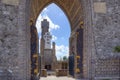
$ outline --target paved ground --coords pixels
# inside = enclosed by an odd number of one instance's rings
[[[74,78],[66,77],[60,77],[52,76],[48,76],[46,77],[41,77],[41,79],[39,80],[76,80]]]

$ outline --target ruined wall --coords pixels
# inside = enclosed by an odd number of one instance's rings
[[[105,76],[101,76],[104,75],[108,75],[109,78],[109,74],[103,73],[106,71],[100,70],[102,67],[103,63],[106,68],[103,68],[107,70],[107,71],[116,71],[118,72],[120,70],[119,65],[120,67],[120,53],[115,53],[114,51],[114,47],[118,45],[120,45],[120,35],[119,37],[120,31],[120,1],[118,0],[79,0],[82,4],[84,22],[84,65],[83,63],[84,68],[84,72],[85,78],[89,79],[96,77],[97,80],[98,80],[97,77],[107,77]],[[15,79],[16,80],[30,80],[30,53],[30,35],[29,18],[30,0],[0,0],[0,74],[1,72],[5,75],[0,75],[0,80],[12,80],[11,78]],[[76,22],[73,27],[79,27],[79,19],[77,22],[76,18],[80,16],[74,16],[74,21],[76,21]],[[4,79],[7,74],[11,74],[9,79],[8,78]],[[71,17],[74,13],[74,6],[72,11],[72,9],[71,8],[72,15],[71,13]],[[110,66],[109,70],[108,70],[106,66]],[[112,76],[115,77],[119,77],[118,75]],[[95,72],[102,74],[100,75]],[[75,32],[72,29],[73,33]],[[113,59],[113,62],[110,60]],[[116,70],[113,68],[116,67]],[[119,73],[115,73],[118,74],[120,74]],[[92,75],[90,74],[93,73]]]
[[[118,0],[109,0],[111,1],[107,0],[108,1],[104,0],[94,0],[93,9],[94,9],[93,18],[93,24],[95,39],[96,44],[97,54],[100,55],[101,58],[103,58],[111,56],[117,56],[118,53],[114,53],[114,47],[118,45],[120,45],[120,35],[119,37],[120,31],[120,9],[119,11],[120,5],[120,1]]]
[[[119,66],[120,66],[120,58],[120,53],[118,53],[114,52],[114,50],[115,46],[119,46],[120,44],[120,34],[119,36],[120,32],[120,1],[118,0],[93,0],[92,11],[93,9],[92,17],[93,31],[95,44],[96,54],[97,60],[92,64],[95,64],[96,70],[95,74],[97,75],[94,77],[98,77],[98,75],[101,80],[103,77],[107,78],[111,78],[111,79],[116,77],[118,80],[118,76],[120,78],[118,75],[120,74],[119,70],[120,70]],[[115,60],[116,61],[117,61],[116,63],[116,64],[115,65]],[[111,73],[113,72],[118,72],[116,73]],[[94,56],[95,55],[91,56],[94,57]],[[109,66],[107,67],[105,67],[105,66]],[[116,65],[117,64],[119,64],[119,65]],[[110,67],[111,68],[107,68],[109,67]],[[108,70],[109,72],[106,71]],[[103,66],[101,65],[105,65]],[[102,70],[99,70],[100,69]],[[97,74],[98,73],[100,74]]]
[[[95,77],[96,80],[101,79],[110,79],[108,78],[113,79],[118,80],[116,79],[120,80],[118,79],[119,77],[120,71],[119,67],[120,63],[119,59],[115,59],[117,58],[113,59],[115,58],[111,58],[107,59],[100,59],[98,60],[95,68],[96,69],[95,72],[96,70]]]
[[[120,5],[119,6],[120,2],[119,0],[79,0],[82,2],[84,17],[84,61],[82,62],[86,63],[84,65],[84,76],[87,78],[91,79],[95,80],[94,79],[98,80],[99,79],[110,78],[112,79],[116,77],[118,80],[118,74],[120,74],[119,70],[120,70],[119,66],[120,66],[120,53],[115,53],[114,50],[115,46],[119,46],[120,44],[120,35],[119,37],[120,29],[120,9],[119,11]],[[114,71],[118,72],[117,74],[111,73]],[[107,71],[110,71],[111,74],[107,73]],[[106,66],[110,66],[107,70],[107,67]],[[101,68],[103,69],[104,67],[104,70],[101,70]],[[117,65],[118,63],[119,65]],[[113,65],[110,65],[111,64]],[[102,66],[103,65],[105,66]],[[98,73],[100,74],[97,74]]]
[[[26,26],[25,28],[27,22],[25,20],[27,16],[25,14],[25,1],[20,0],[0,0],[0,80],[30,80],[29,77],[30,79],[29,57],[30,56],[29,53],[30,48],[29,41],[29,28],[28,30]],[[21,5],[20,1],[23,2]],[[28,34],[28,36],[25,35]]]
[[[3,71],[3,75],[5,73],[5,75],[7,71],[8,71],[11,71],[9,72],[13,75],[11,76],[18,76],[16,75],[17,71],[16,71],[18,67],[18,55],[17,51],[18,47],[17,41],[18,43],[18,29],[17,29],[18,27],[17,20],[18,22],[17,17],[18,11],[18,7],[19,6],[11,5],[5,1],[4,0],[0,1],[0,71]],[[5,70],[8,69],[4,73],[4,68]],[[0,76],[2,76],[1,74]]]

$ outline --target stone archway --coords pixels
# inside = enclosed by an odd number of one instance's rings
[[[91,66],[89,63],[90,60],[92,59],[87,56],[91,56],[92,51],[89,50],[92,50],[91,47],[90,47],[92,42],[89,42],[88,39],[88,36],[91,37],[90,39],[89,37],[89,40],[93,41],[92,38],[92,34],[93,33],[90,33],[92,29],[88,29],[92,27],[87,27],[91,25],[91,13],[89,12],[91,12],[89,8],[91,8],[90,5],[91,7],[90,3],[88,6],[84,6],[90,2],[91,1],[73,0],[74,1],[66,0],[62,0],[64,1],[58,0],[45,0],[47,1],[37,0],[32,1],[28,0],[21,0],[20,3],[21,1],[19,8],[20,13],[19,14],[19,18],[21,22],[19,22],[19,25],[22,26],[28,26],[28,27],[20,27],[19,30],[26,30],[19,34],[23,35],[21,34],[25,33],[23,34],[27,34],[23,36],[25,36],[24,39],[26,40],[25,44],[28,44],[24,46],[26,46],[26,50],[28,50],[25,52],[29,54],[24,54],[24,56],[30,56],[30,52],[29,48],[30,43],[29,36],[31,34],[28,34],[30,29],[29,29],[29,23],[30,19],[31,21],[32,19],[35,24],[35,22],[39,14],[45,6],[46,6],[51,3],[54,3],[58,5],[66,14],[67,15],[71,25],[71,39],[75,37],[72,36],[75,36],[76,32],[75,32],[80,26],[82,21],[84,25],[84,46],[83,44],[84,47],[83,53],[84,51],[83,56],[84,56],[83,59],[84,67],[83,71],[84,69],[83,75],[84,73],[84,78],[89,78],[92,76],[90,75],[89,74]],[[23,70],[25,71],[21,71],[25,73],[26,77],[26,79],[28,79],[29,80],[30,76],[30,67],[29,63],[30,61],[30,57],[27,57],[25,63],[20,67],[25,67],[26,65],[26,69]],[[91,52],[89,55],[86,53]],[[90,14],[88,15],[87,16],[88,11]],[[25,38],[26,36],[27,36],[27,38]],[[76,45],[75,43],[74,45]],[[87,9],[89,10],[86,10]],[[87,18],[88,17],[90,18]],[[21,52],[21,49],[20,50]]]
[[[85,35],[92,37],[88,39],[91,39],[92,42],[90,43],[94,42],[93,41],[92,33],[88,33],[90,32],[89,31],[91,32],[92,29],[89,29],[88,28],[91,28],[91,27],[86,28],[88,27],[86,26],[91,25],[91,23],[87,23],[86,25],[86,21],[87,22],[90,20],[91,14],[87,15],[84,14],[88,12],[86,11],[87,12],[83,11],[87,8],[90,8],[90,6],[89,4],[86,8],[82,3],[86,4],[85,3],[84,1],[77,0],[71,1],[67,0],[63,1],[65,0],[61,1],[55,0],[48,0],[44,1],[40,0],[36,0],[34,1],[30,1],[30,20],[33,20],[34,24],[35,23],[37,18],[39,14],[45,6],[49,5],[50,3],[54,3],[58,5],[66,14],[70,22],[71,26],[71,38],[69,38],[74,40],[74,39],[76,40],[72,42],[76,42],[76,44],[73,44],[75,47],[77,43],[76,39],[76,37],[74,37],[76,34],[77,28],[78,30],[81,26],[81,22],[83,25],[82,27],[84,28],[84,35],[87,34]],[[84,48],[83,55],[83,61],[81,62],[85,63],[82,65],[84,66],[83,71],[84,78],[88,78],[89,76],[89,79],[92,75],[89,74],[92,65],[89,64],[89,60],[91,63],[91,57],[90,57],[92,52],[92,51],[89,50],[93,50],[89,47],[85,45],[89,45],[90,46],[91,44],[89,44],[89,40],[87,43],[87,37],[84,36],[84,45],[82,46],[84,46],[83,50]],[[75,63],[75,68],[77,68],[77,63]],[[89,54],[88,55],[87,50],[88,52],[90,51],[91,53]],[[77,57],[77,52],[75,52],[75,53]],[[86,32],[87,28],[88,32]],[[89,17],[89,20],[88,18],[86,17]],[[92,48],[94,48],[93,46]],[[87,18],[87,21],[86,19]],[[70,46],[71,48],[71,45]],[[77,78],[77,75],[76,76]]]
[[[74,22],[76,21],[76,25],[78,22],[80,26],[80,23],[79,22],[83,20],[83,14],[82,10],[83,12],[80,1],[78,0],[71,1],[67,0],[66,1],[62,0],[64,1],[52,0],[48,0],[44,1],[40,0],[34,0],[36,1],[31,1],[31,5],[30,6],[31,8],[30,13],[31,11],[30,15],[30,19],[33,19],[31,20],[36,21],[37,18],[39,14],[43,9],[44,8],[51,3],[55,3],[57,5],[65,12],[67,17],[68,17],[69,20],[71,25],[71,29],[73,30],[75,26],[76,26]]]
[[[0,0],[0,73],[2,72],[5,74],[0,75],[0,79],[3,79],[3,77],[8,77],[7,72],[10,72],[10,77],[14,80],[30,80],[30,28],[30,24],[29,24],[31,19],[35,22],[37,17],[40,12],[44,7],[52,2],[56,3],[57,5],[61,7],[68,17],[71,25],[71,41],[75,42],[73,45],[76,45],[75,38],[75,34],[76,29],[80,27],[81,23],[82,20],[83,22],[83,33],[84,31],[83,38],[84,42],[83,47],[83,70],[84,78],[87,79],[91,80],[106,79],[106,78],[118,80],[120,79],[119,74],[120,74],[119,69],[120,71],[119,65],[120,67],[120,57],[119,53],[112,52],[115,47],[120,45],[120,39],[119,35],[120,33],[119,28],[120,30],[120,24],[119,20],[120,18],[119,14],[120,10],[119,0],[43,0],[33,0]],[[39,5],[35,5],[35,3],[38,4],[39,2]],[[111,66],[109,67],[106,66]]]
[[[14,26],[18,29],[14,28],[16,32],[17,33],[14,33],[16,37],[15,38],[16,42],[17,41],[15,48],[16,48],[15,52],[16,50],[17,57],[15,57],[16,61],[15,63],[16,63],[15,66],[11,66],[15,64],[11,61],[10,67],[13,67],[9,69],[12,69],[14,73],[13,78],[14,76],[15,80],[30,80],[30,67],[31,69],[30,62],[30,26],[30,20],[33,20],[34,24],[35,22],[37,17],[40,12],[44,7],[53,2],[57,4],[66,14],[67,15],[71,25],[71,39],[75,40],[74,39],[75,34],[76,36],[76,31],[80,26],[82,21],[84,25],[84,43],[83,52],[84,73],[83,73],[85,78],[89,78],[92,76],[88,74],[90,74],[91,66],[89,63],[89,62],[91,59],[92,47],[93,49],[95,48],[90,46],[95,46],[90,44],[94,42],[93,41],[92,30],[90,26],[92,26],[91,23],[91,8],[92,2],[90,5],[90,0],[71,0],[73,1],[67,0],[31,0],[16,0],[15,2],[11,0],[9,1],[1,0],[4,5],[1,6],[5,7],[4,6],[10,7],[13,9],[14,13],[14,14],[10,14],[12,15],[12,18],[15,14],[15,19],[17,20],[13,21],[14,24],[15,21],[15,25]],[[4,15],[9,15],[11,17],[8,12],[4,12],[3,11]],[[10,19],[11,23],[12,21],[11,19]],[[72,44],[75,45],[76,47],[76,44]],[[14,9],[15,7],[15,11]],[[14,38],[13,36],[12,38]],[[89,56],[88,54],[89,52]],[[37,4],[38,3],[40,4]],[[35,5],[36,4],[38,5]],[[4,11],[4,8],[3,9]],[[88,13],[90,14],[87,14]]]

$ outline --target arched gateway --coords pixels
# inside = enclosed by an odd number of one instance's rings
[[[30,20],[34,23],[31,25],[35,25],[37,17],[42,10],[44,8],[51,3],[54,3],[58,5],[66,14],[70,22],[71,26],[70,47],[69,45],[70,51],[70,55],[74,55],[74,72],[75,78],[82,78],[90,80],[108,79],[112,79],[119,80],[120,68],[119,69],[120,63],[120,55],[118,51],[118,53],[113,51],[115,47],[120,45],[120,38],[119,34],[120,32],[119,30],[120,26],[119,18],[120,20],[119,11],[119,0],[107,0],[109,1],[103,0],[52,0],[0,0],[0,74],[0,80],[6,80],[6,78],[11,80],[30,80],[31,78],[31,64],[30,66],[31,58],[31,45],[30,38],[31,40],[30,25],[31,27]],[[10,75],[8,76],[7,71]],[[5,79],[3,78],[6,77]]]

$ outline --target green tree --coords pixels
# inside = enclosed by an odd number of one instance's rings
[[[64,56],[63,59],[63,61],[67,61],[68,60],[67,56]]]
[[[114,49],[114,52],[120,52],[120,46],[116,46]]]

